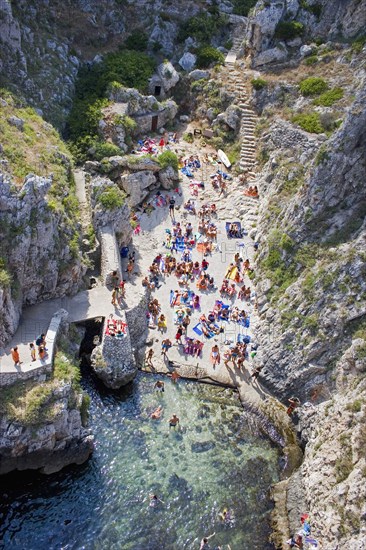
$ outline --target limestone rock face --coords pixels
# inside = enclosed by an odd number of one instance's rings
[[[176,186],[179,181],[179,174],[175,171],[173,167],[169,166],[167,168],[160,170],[158,176],[160,184],[163,189],[168,190],[172,189]]]
[[[336,547],[361,547],[364,536],[362,529],[355,529],[354,525],[361,525],[364,521],[366,490],[363,474],[365,466],[365,456],[363,448],[365,429],[365,385],[358,375],[366,370],[366,362],[360,350],[365,349],[365,340],[359,339],[353,341],[338,363],[336,368],[337,378],[336,383],[337,391],[331,400],[327,400],[317,406],[308,402],[299,410],[301,436],[306,445],[304,460],[297,477],[290,478],[290,491],[295,491],[312,518],[312,533],[322,533],[321,538],[326,541],[324,546],[326,550]],[[297,518],[289,517],[292,521],[291,528],[295,528]]]
[[[83,426],[79,408],[69,406],[69,402],[74,402],[73,391],[70,384],[64,383],[55,389],[50,397],[55,404],[54,411],[58,410],[53,418],[35,426],[22,424],[18,421],[11,420],[3,415],[0,421],[0,475],[16,470],[34,469],[46,474],[54,473],[71,464],[80,464],[86,461],[93,449],[93,437],[90,430]]]
[[[225,112],[219,114],[216,118],[214,123],[224,122],[228,126],[236,132],[239,130],[241,118],[241,113],[239,108],[234,106],[229,106]],[[206,114],[210,117],[209,113]]]
[[[161,80],[165,92],[169,91],[172,88],[178,83],[180,78],[178,73],[170,61],[166,61],[157,67],[157,73]]]
[[[196,69],[192,71],[189,74],[190,79],[195,80],[195,81],[198,80],[205,79],[209,78],[210,74],[209,72],[201,69]]]
[[[156,179],[154,175],[151,171],[138,171],[131,174],[122,176],[120,182],[121,180],[121,185],[128,195],[129,195],[127,200],[130,207],[134,207],[141,203],[145,197],[149,194],[149,189],[152,185],[156,183]]]
[[[183,69],[184,70],[188,72],[192,71],[196,63],[197,57],[196,55],[189,52],[187,52],[179,59],[179,64]]]
[[[287,57],[287,52],[286,48],[280,48],[276,47],[274,48],[268,49],[264,51],[257,55],[253,61],[253,66],[256,67],[277,62],[283,62]]]
[[[63,216],[61,209],[51,213],[47,194],[52,184],[52,179],[31,174],[26,177],[22,188],[17,190],[9,184],[6,176],[0,173],[0,221],[3,225],[2,233],[3,245],[5,251],[7,267],[12,276],[11,285],[19,289],[16,293],[6,286],[0,293],[0,314],[5,318],[0,328],[0,346],[4,344],[13,334],[17,326],[22,305],[34,304],[39,301],[75,293],[79,288],[86,270],[81,258],[70,250],[69,244],[73,231],[67,218]],[[8,233],[12,227],[15,234]],[[38,275],[41,269],[42,276]]]
[[[109,225],[113,227],[115,232],[119,237],[119,245],[121,246],[129,243],[132,233],[132,229],[129,221],[130,215],[130,209],[127,202],[115,208],[106,209],[99,203],[98,196],[106,189],[116,185],[111,179],[104,177],[97,176],[91,179],[91,196],[93,219],[94,226],[97,231],[104,226]]]
[[[138,370],[135,362],[129,334],[122,338],[105,336],[101,345],[94,348],[91,358],[92,368],[96,374],[108,388],[117,389],[131,382],[136,375]]]
[[[129,168],[132,171],[142,171],[140,170],[156,172],[160,169],[160,165],[152,159],[147,157],[140,157],[130,155],[132,156],[121,157],[119,156],[111,157],[107,160],[113,169]]]

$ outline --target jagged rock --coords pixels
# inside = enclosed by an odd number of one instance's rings
[[[175,171],[173,167],[169,166],[168,167],[159,171],[159,176],[158,174],[159,182],[160,182],[163,189],[168,190],[172,189],[176,186],[179,181],[179,174]]]
[[[134,207],[141,203],[145,197],[149,194],[149,187],[156,183],[156,179],[154,175],[151,171],[138,171],[128,175],[122,176],[120,181],[122,187],[126,192],[129,195],[127,201],[130,207]]]
[[[83,426],[80,410],[81,395],[75,396],[75,392],[70,383],[63,382],[56,386],[49,397],[49,401],[55,402],[53,411],[57,411],[54,417],[37,425],[25,425],[18,421],[9,422],[4,415],[0,424],[0,475],[16,470],[36,469],[46,474],[54,473],[71,464],[81,464],[87,460],[94,448],[92,432]]]
[[[196,55],[189,52],[186,52],[180,59],[178,63],[183,69],[184,70],[188,72],[192,71],[196,63],[197,57]]]
[[[95,174],[99,172],[100,171],[101,165],[99,162],[95,161],[86,161],[84,165],[84,169],[88,172],[92,174]]]
[[[195,69],[188,74],[189,78],[195,81],[203,79],[208,79],[210,75],[209,71],[207,71],[200,69]]]
[[[23,131],[24,127],[24,120],[20,118],[15,116],[11,116],[8,120],[9,123],[17,128],[22,131]]]
[[[239,130],[241,118],[241,113],[239,108],[234,106],[229,106],[226,111],[218,115],[215,122],[220,123],[218,122],[223,122],[232,129],[236,132]]]
[[[157,67],[157,73],[161,80],[164,90],[168,91],[175,86],[178,82],[180,78],[178,73],[170,61],[166,61]]]
[[[300,54],[303,58],[304,57],[308,56],[312,54],[314,50],[310,45],[303,45],[300,49]]]
[[[113,389],[118,389],[133,380],[137,373],[137,369],[129,335],[122,338],[113,337],[109,336],[105,336],[101,345],[94,348],[91,357],[91,364],[94,371],[107,387]]]
[[[254,58],[253,62],[253,66],[256,67],[277,62],[283,62],[287,57],[288,53],[286,48],[275,47],[264,51],[259,54]]]

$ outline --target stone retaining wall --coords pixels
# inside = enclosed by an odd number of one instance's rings
[[[3,387],[11,385],[21,380],[38,379],[40,382],[45,379],[46,375],[52,372],[54,356],[55,354],[57,336],[62,322],[67,318],[68,314],[66,311],[61,309],[55,313],[50,322],[46,336],[46,343],[48,354],[43,361],[39,360],[32,362],[23,363],[19,369],[12,372],[0,372],[0,387]]]

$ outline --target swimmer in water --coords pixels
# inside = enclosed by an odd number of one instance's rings
[[[160,501],[163,505],[165,503],[160,499],[159,499],[157,495],[153,494],[151,494],[150,497],[150,501],[149,505],[150,507],[154,507],[158,506],[158,505]]]
[[[173,414],[169,421],[169,425],[170,429],[172,427],[176,428],[179,422],[179,419],[176,414]]]
[[[160,419],[163,411],[163,408],[160,406],[152,412],[150,416],[150,418],[155,419]]]
[[[154,388],[155,390],[160,392],[164,392],[165,390],[164,386],[164,382],[159,380],[155,383]]]

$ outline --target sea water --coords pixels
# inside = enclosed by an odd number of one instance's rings
[[[278,453],[268,440],[251,430],[237,395],[233,390],[180,380],[175,385],[166,378],[164,394],[153,390],[157,377],[140,374],[131,385],[111,394],[90,380],[86,382],[86,389],[92,398],[90,424],[95,437],[95,450],[90,460],[82,466],[73,466],[51,476],[15,473],[0,479],[0,520],[0,545],[7,549],[39,550],[44,549],[88,549],[161,550],[198,549],[201,538],[216,533],[210,540],[211,549],[220,546],[234,550],[263,550],[273,547],[268,543],[270,506],[269,487],[278,480]],[[163,407],[162,420],[152,420],[149,415],[159,405]],[[174,412],[180,419],[179,427],[171,429],[168,420]],[[150,506],[149,494],[156,494],[161,500],[156,507]],[[233,520],[226,522],[221,517],[223,510],[229,510]]]

